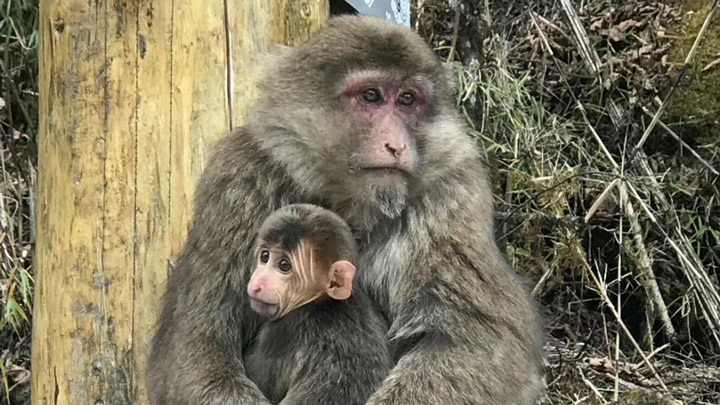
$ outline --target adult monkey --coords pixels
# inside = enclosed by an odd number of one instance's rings
[[[152,401],[161,404],[262,404],[268,402],[244,373],[241,351],[250,344],[261,322],[248,305],[245,289],[253,267],[251,251],[258,227],[273,210],[291,203],[315,203],[334,210],[353,228],[360,252],[358,282],[366,288],[392,325],[387,337],[395,351],[396,365],[369,404],[531,404],[543,393],[542,340],[538,319],[528,294],[502,257],[493,238],[492,197],[483,166],[455,108],[446,70],[419,36],[409,30],[382,20],[360,17],[343,17],[330,20],[327,27],[303,44],[274,58],[259,86],[262,94],[246,124],[221,141],[198,186],[193,222],[186,245],[171,276],[149,362],[148,387]]]

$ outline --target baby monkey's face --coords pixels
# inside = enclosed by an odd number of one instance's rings
[[[323,265],[310,242],[302,240],[295,249],[289,250],[282,246],[270,246],[261,240],[256,251],[257,263],[248,285],[251,308],[259,314],[272,320],[279,319],[293,310],[327,295],[334,299],[343,300],[351,295],[355,267],[348,261],[337,261],[329,266]]]

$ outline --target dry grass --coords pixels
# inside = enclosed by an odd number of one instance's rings
[[[683,131],[685,125],[663,115],[664,108],[673,105],[674,95],[687,93],[689,84],[709,78],[711,60],[698,60],[717,31],[707,5],[695,14],[670,1],[618,1],[584,2],[559,1],[488,2],[462,1],[452,4],[427,0],[417,9],[419,31],[435,44],[440,55],[454,59],[460,80],[459,104],[464,110],[495,174],[498,238],[512,264],[536,283],[533,293],[544,305],[549,322],[548,366],[550,390],[546,403],[718,403],[720,382],[717,353],[720,349],[720,297],[717,274],[720,263],[720,215],[718,177],[720,165],[720,139],[706,143]],[[710,132],[719,133],[718,112],[696,114]],[[705,111],[710,105],[684,106]]]

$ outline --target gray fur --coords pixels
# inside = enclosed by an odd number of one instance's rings
[[[193,223],[184,249],[171,276],[149,362],[148,388],[154,404],[264,404],[268,402],[245,374],[242,355],[257,333],[261,322],[250,309],[245,290],[252,269],[251,250],[259,225],[273,210],[291,203],[314,203],[334,210],[350,225],[359,243],[358,280],[391,323],[388,335],[397,363],[369,404],[533,404],[543,393],[542,347],[543,337],[537,312],[520,279],[506,263],[493,240],[492,198],[484,166],[455,109],[446,71],[417,34],[388,22],[360,17],[342,17],[330,21],[328,27],[303,44],[275,58],[260,86],[262,96],[246,124],[219,143],[198,187]],[[349,172],[346,164],[359,130],[334,110],[337,87],[347,72],[376,68],[394,77],[419,77],[430,82],[431,95],[424,120],[413,132],[421,158],[403,196],[377,199]]]

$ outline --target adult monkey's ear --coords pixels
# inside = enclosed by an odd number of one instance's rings
[[[286,55],[291,51],[292,47],[282,44],[272,44],[268,46],[268,53],[280,56]]]
[[[444,71],[447,83],[453,95],[456,95],[459,87],[459,83],[460,79],[459,76],[460,72],[456,66],[456,62],[442,62],[442,66]]]
[[[337,300],[344,300],[350,297],[352,293],[352,286],[353,280],[356,270],[355,266],[351,263],[347,261],[337,261],[331,265],[329,272],[329,279],[327,292],[330,297]]]
[[[252,66],[254,67],[252,74],[254,75],[253,80],[257,80],[259,78],[263,78],[270,73],[266,71],[265,67],[279,65],[284,65],[292,51],[292,47],[281,44],[270,44],[267,49],[253,53],[248,56]]]
[[[285,61],[289,56],[292,50],[292,47],[282,44],[271,44],[266,51],[262,53],[262,62],[266,64],[270,64],[281,63]]]

